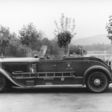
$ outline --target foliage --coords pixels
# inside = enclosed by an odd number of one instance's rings
[[[74,31],[75,27],[75,22],[74,18],[71,22],[71,18],[65,17],[63,13],[60,20],[61,27],[59,28],[57,23],[55,20],[56,30],[54,30],[54,34],[55,34],[57,38],[57,42],[60,48],[61,47],[65,48],[65,54],[68,49],[68,45],[70,44],[71,40],[74,36],[75,35]]]
[[[1,54],[5,55],[6,53],[6,47],[8,47],[11,37],[10,32],[8,27],[6,27],[0,26],[0,44]]]
[[[49,49],[51,46],[51,42],[48,38],[44,38],[41,40],[41,44],[47,46]]]
[[[20,40],[22,44],[23,45],[24,45],[32,49],[36,49],[39,44],[40,44],[40,40],[42,36],[42,34],[36,30],[35,26],[31,23],[30,24],[26,26],[22,26],[24,27],[19,31],[20,36]]]
[[[53,56],[55,57],[53,58],[59,58],[61,55],[61,50],[58,45],[55,39],[54,39],[52,40],[51,41],[51,45],[50,52],[49,53]]]
[[[63,31],[65,32],[61,32],[57,35],[58,39],[58,43],[59,47],[65,47],[69,44],[70,44],[72,37],[71,33],[67,31]]]
[[[9,29],[4,27],[1,27],[0,33],[1,31],[0,39],[0,43],[1,41],[0,46],[1,46],[0,49],[0,54],[1,54],[5,52],[8,58],[9,57],[24,57],[29,56],[27,57],[31,56],[30,57],[34,56],[34,54],[39,54],[39,51],[42,45],[47,45],[48,47],[48,49],[47,54],[54,58],[58,56],[60,51],[58,46],[56,42],[57,41],[46,39],[48,38],[43,38],[42,40],[42,33],[38,33],[31,23],[29,27],[29,24],[27,27],[23,27],[23,29],[19,32],[21,32],[20,34],[22,35],[18,36],[14,33],[10,33]],[[4,41],[6,42],[4,46]],[[31,34],[31,38],[30,36]],[[3,51],[4,49],[4,52]]]
[[[1,26],[0,29],[0,54],[6,54],[7,57],[31,57],[35,55],[33,54],[39,54],[39,51],[42,45],[46,45],[48,47],[47,54],[48,55],[52,58],[62,58],[64,54],[65,48],[63,47],[67,47],[71,40],[70,40],[66,37],[72,37],[72,33],[71,33],[66,30],[68,33],[67,34],[64,32],[65,30],[60,31],[60,33],[58,35],[60,35],[61,38],[65,37],[64,43],[60,43],[64,45],[62,46],[60,46],[58,42],[57,44],[57,40],[60,40],[57,37],[57,34],[56,37],[52,40],[47,39],[49,38],[43,38],[43,37],[42,33],[38,32],[35,28],[34,25],[30,24],[26,26],[25,26],[21,29],[19,33],[21,32],[21,35],[18,36],[14,33],[10,33],[10,31],[8,27],[5,27]],[[82,46],[70,45],[69,50],[70,48],[70,54],[77,54],[79,55],[87,53],[87,51],[97,51],[95,50],[104,51],[110,51],[111,49],[111,45],[99,44],[95,44],[91,45],[86,45]],[[66,29],[69,27],[65,28],[68,25],[62,25],[61,29]],[[66,41],[68,42],[66,46],[66,43],[65,45]],[[30,36],[31,34],[31,38]],[[68,40],[66,40],[67,38]],[[31,43],[30,41],[31,39]]]
[[[112,41],[112,14],[109,18],[109,22],[106,26],[106,27],[108,34],[109,39]]]
[[[48,55],[49,55],[53,58],[54,58],[58,57],[60,53],[60,49],[58,45],[57,44],[56,40],[55,39],[51,40],[50,40],[47,38],[43,38],[41,41],[42,45],[46,45],[48,47],[47,54]]]
[[[64,53],[64,47],[67,47],[68,45],[71,41],[71,37],[73,36],[72,33],[67,30],[63,30],[65,32],[60,32],[59,37],[60,37],[61,35],[63,39],[63,34],[66,39],[64,39],[64,43],[63,46],[59,46],[59,44],[57,42],[57,37],[56,37],[52,40],[47,39],[49,38],[43,38],[43,34],[42,33],[37,31],[33,24],[28,24],[30,25],[24,26],[23,27],[19,32],[19,36],[14,33],[10,33],[10,32],[9,28],[1,26],[0,29],[0,54],[4,53],[8,57],[31,57],[35,55],[33,54],[39,54],[39,51],[42,45],[46,45],[48,47],[47,54],[48,55],[52,58],[59,58],[63,57]],[[66,29],[68,28],[67,23],[66,24]],[[69,39],[67,38],[68,36],[69,38]]]
[[[17,38],[16,34],[10,34],[11,36],[11,38],[9,42],[9,45],[6,50],[6,53],[8,57],[22,57],[26,56],[27,50],[27,48],[21,44],[19,39]]]

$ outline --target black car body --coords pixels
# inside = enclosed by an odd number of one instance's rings
[[[50,85],[51,86],[57,86],[62,85],[60,86],[72,85],[81,84],[86,86],[90,91],[100,93],[98,92],[102,92],[108,88],[108,86],[112,81],[111,69],[110,68],[105,62],[100,59],[93,57],[67,57],[62,59],[56,60],[47,59],[35,58],[4,58],[0,59],[0,92],[2,92],[6,90],[9,86],[15,86],[23,88],[34,88],[43,86],[46,87]]]

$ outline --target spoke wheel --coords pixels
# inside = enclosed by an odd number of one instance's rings
[[[107,89],[109,82],[108,84],[108,79],[103,72],[97,71],[92,73],[88,76],[87,81],[87,83],[86,84],[88,89],[93,92],[99,93],[105,91]]]
[[[0,74],[0,92],[4,92],[6,89],[6,81],[5,77]]]

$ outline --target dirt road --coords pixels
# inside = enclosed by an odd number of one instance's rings
[[[23,90],[19,89],[21,90],[13,89],[9,91],[10,92],[0,94],[0,112],[78,112],[76,111],[81,112],[112,112],[112,84],[111,84],[106,92],[104,93],[97,94],[93,93],[89,93],[86,89],[87,88],[82,88],[78,87],[74,88],[59,89],[49,89]]]

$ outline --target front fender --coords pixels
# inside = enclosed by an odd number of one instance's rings
[[[11,75],[1,68],[0,69],[0,73],[10,81],[14,84],[20,87],[23,87],[23,85],[17,83],[12,79]]]
[[[92,70],[100,70],[104,71],[107,75],[109,78],[111,82],[112,80],[112,76],[109,70],[106,68],[102,66],[93,66],[89,68],[85,71],[83,78],[83,86],[85,84],[87,76]]]

